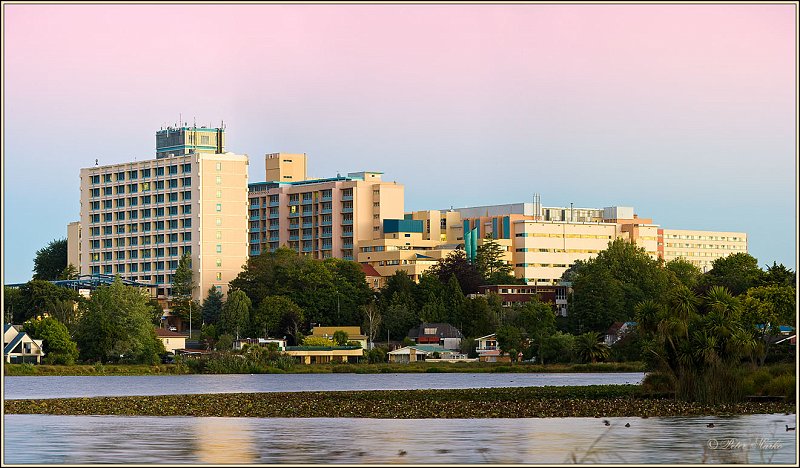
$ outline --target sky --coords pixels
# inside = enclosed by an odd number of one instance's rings
[[[29,281],[36,251],[53,240],[66,237],[66,224],[79,219],[79,170],[84,167],[155,158],[155,132],[163,126],[184,122],[226,127],[226,150],[250,156],[250,182],[264,181],[264,154],[276,152],[307,153],[310,176],[327,177],[364,170],[383,171],[385,179],[405,185],[405,211],[526,202],[539,192],[543,206],[634,206],[636,213],[666,228],[747,232],[749,253],[763,266],[777,262],[797,270],[797,6],[792,4],[717,4],[337,5],[3,4],[3,283]]]

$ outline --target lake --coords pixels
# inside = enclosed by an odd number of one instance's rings
[[[328,418],[291,419],[277,418],[142,417],[94,416],[4,415],[4,464],[113,464],[128,463],[297,464],[363,463],[368,464],[454,464],[477,463],[505,464],[562,463],[648,464],[751,463],[796,463],[796,431],[785,432],[785,425],[796,427],[796,415],[770,414],[726,417],[611,418],[608,428],[597,418],[390,420],[386,419]]]
[[[411,373],[389,374],[254,374],[133,376],[4,376],[4,399],[112,396],[133,396],[179,394],[274,392],[372,390],[447,389],[505,387],[556,386],[615,384],[640,384],[644,376],[642,372],[629,373]]]

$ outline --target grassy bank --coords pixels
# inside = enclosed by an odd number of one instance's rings
[[[702,405],[643,395],[640,386],[607,385],[578,387],[544,387],[438,390],[256,393],[83,398],[32,400],[6,400],[5,414],[110,415],[146,416],[280,417],[356,417],[405,419],[428,418],[521,418],[544,417],[643,417],[693,415],[726,415],[785,412],[792,409],[791,403],[753,402],[725,405]]]
[[[264,371],[270,373],[419,373],[432,372],[456,372],[479,373],[487,372],[516,373],[618,372],[644,372],[644,365],[639,362],[582,364],[565,364],[545,365],[470,362],[458,363],[439,363],[419,362],[407,364],[339,364],[295,365],[290,369],[265,368]],[[146,375],[187,374],[194,373],[189,366],[181,365],[84,365],[74,365],[70,366],[54,365],[5,364],[4,373],[8,376],[35,376],[44,375],[59,376],[124,375]]]

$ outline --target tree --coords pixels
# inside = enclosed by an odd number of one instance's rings
[[[77,303],[81,301],[80,295],[75,291],[68,288],[57,286],[48,281],[40,280],[32,280],[19,287],[19,301],[18,305],[14,310],[13,319],[15,323],[22,323],[33,317],[41,317],[47,314],[53,314],[55,310],[63,310],[65,301],[70,301],[73,303]],[[71,305],[67,309],[70,311],[75,311]]]
[[[172,290],[172,313],[177,316],[186,321],[191,321],[193,325],[200,320],[199,314],[196,315],[192,312],[199,312],[199,309],[192,299],[194,289],[196,285],[191,265],[191,255],[187,252],[180,258],[178,266],[173,277]]]
[[[455,275],[451,275],[442,292],[442,297],[447,316],[447,323],[456,326],[458,326],[460,330],[463,326],[463,310],[465,298],[458,281]]]
[[[545,337],[540,348],[541,362],[556,363],[567,363],[572,362],[574,356],[575,340],[576,336],[558,331]]]
[[[765,286],[773,285],[782,286],[796,286],[796,273],[790,269],[786,268],[783,264],[778,264],[774,261],[772,266],[768,266],[760,281],[760,285]]]
[[[677,398],[684,400],[711,403],[725,403],[737,401],[744,395],[741,380],[737,373],[744,358],[753,360],[758,351],[758,343],[743,325],[741,301],[722,286],[712,286],[704,296],[698,297],[685,287],[675,288],[663,302],[647,301],[637,305],[637,329],[643,341],[642,348],[643,354],[654,368],[674,384]]]
[[[232,335],[226,333],[219,336],[219,338],[215,345],[215,350],[223,352],[228,352],[232,351],[233,347],[233,343],[234,339]]]
[[[735,296],[745,293],[748,289],[761,283],[764,277],[764,272],[758,267],[758,263],[756,258],[746,253],[736,253],[731,255],[715,259],[712,264],[712,269],[706,273],[701,277],[700,286],[702,294],[706,292],[714,286],[720,286],[726,288],[729,292]]]
[[[485,280],[492,278],[504,278],[513,277],[513,268],[504,258],[506,252],[504,247],[495,241],[491,236],[491,234],[487,234],[482,245],[477,247],[475,263],[476,268]]]
[[[759,351],[759,364],[763,366],[769,351],[771,342],[780,334],[779,326],[784,325],[796,326],[796,299],[795,288],[791,286],[770,285],[750,288],[742,299],[742,325],[753,334],[760,344]]]
[[[465,251],[459,248],[450,253],[448,256],[440,260],[427,271],[431,274],[434,275],[443,283],[447,282],[451,276],[455,275],[464,294],[478,293],[478,286],[484,283],[483,278],[477,268],[467,259]]]
[[[223,306],[223,294],[215,286],[211,286],[208,291],[207,295],[202,304],[201,309],[202,318],[205,324],[216,324],[220,318]]]
[[[631,320],[634,314],[634,306],[647,299],[661,300],[674,285],[673,278],[667,270],[662,267],[660,261],[651,258],[644,249],[623,239],[617,239],[608,244],[607,248],[581,266],[578,274],[573,283],[573,301],[570,307],[570,316],[572,316],[573,330],[578,332],[593,331],[604,333],[613,322]]]
[[[234,335],[238,341],[240,337],[241,332],[249,330],[251,301],[242,290],[229,291],[228,298],[223,307],[220,322],[221,327],[224,333]]]
[[[77,279],[79,275],[79,271],[77,267],[70,262],[59,275],[58,280],[73,280]]]
[[[488,334],[494,332],[499,324],[499,320],[490,307],[486,298],[480,296],[473,299],[466,299],[463,308],[463,319],[464,323],[462,333],[466,336],[480,337]]]
[[[665,263],[665,268],[669,271],[673,273],[678,281],[689,289],[694,290],[697,286],[701,276],[702,276],[702,271],[689,261],[681,257],[669,261]]]
[[[263,334],[265,338],[272,334],[287,334],[296,338],[299,333],[299,329],[304,321],[303,310],[289,298],[282,296],[269,296],[264,298],[258,308],[254,309],[252,315],[252,326],[255,334]]]
[[[583,362],[589,362],[593,363],[606,360],[609,356],[610,352],[610,348],[602,341],[602,335],[595,332],[589,332],[579,335],[575,340],[575,352]]]
[[[151,321],[154,325],[159,326],[161,325],[162,319],[164,315],[164,311],[162,306],[160,302],[156,299],[150,299],[148,304],[151,308]]]
[[[59,364],[70,365],[74,364],[78,356],[78,351],[76,343],[71,338],[68,329],[64,324],[53,318],[47,318],[30,320],[24,324],[24,330],[34,339],[39,339],[43,340],[44,362],[48,364]]]
[[[520,308],[514,322],[514,324],[525,332],[530,339],[532,344],[537,352],[538,362],[544,364],[544,357],[543,353],[545,340],[555,332],[555,313],[553,309],[549,304],[543,303],[535,297]]]
[[[375,302],[370,302],[369,304],[362,306],[362,310],[365,320],[364,327],[366,331],[370,346],[371,348],[380,329],[381,321],[381,316],[379,311]]]
[[[111,285],[98,287],[87,302],[83,306],[84,310],[76,331],[76,338],[82,359],[106,362],[122,361],[155,364],[159,362],[159,355],[164,353],[163,343],[156,337],[151,318],[151,310],[148,293],[144,290],[123,284],[118,276]]]
[[[579,259],[569,266],[562,274],[561,281],[566,282],[574,282],[580,274],[581,270],[586,263],[585,261]]]
[[[502,352],[510,356],[512,363],[517,361],[518,353],[522,352],[524,347],[523,336],[524,331],[517,327],[511,326],[503,326],[497,329],[496,335],[498,343],[498,346]]]
[[[22,316],[20,308],[22,303],[21,289],[17,288],[12,288],[4,285],[4,296],[3,300],[4,312],[4,322],[8,324],[15,322],[15,317]]]
[[[57,280],[67,266],[67,239],[57,239],[52,241],[45,247],[37,251],[34,261],[34,272],[33,279],[42,280]]]
[[[407,336],[409,329],[419,324],[418,316],[412,309],[414,301],[407,293],[399,292],[394,294],[392,301],[388,308],[384,312],[382,318],[385,327],[392,339],[399,340]]]
[[[336,330],[333,335],[333,342],[338,346],[347,346],[349,338],[348,333],[342,330]]]

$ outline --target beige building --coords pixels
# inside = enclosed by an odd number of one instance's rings
[[[358,245],[358,262],[372,267],[383,277],[389,277],[399,270],[404,270],[413,281],[418,282],[421,275],[440,260],[445,258],[460,246],[463,246],[463,241],[456,240],[452,243],[445,243],[450,238],[456,238],[461,229],[452,228],[451,234],[441,234],[449,230],[439,230],[439,212],[434,212],[430,219],[419,219],[384,220],[384,238],[360,241]],[[514,259],[511,250],[511,239],[493,239],[505,251],[504,259],[508,264]],[[459,224],[458,213],[448,213],[449,217]],[[482,245],[488,240],[479,238],[478,245]],[[416,214],[421,218],[421,211]]]
[[[157,338],[161,341],[164,347],[167,352],[175,353],[177,350],[186,348],[186,340],[187,336],[176,332],[160,328],[156,328],[155,330]]]
[[[266,181],[271,182],[294,182],[307,180],[307,159],[306,154],[274,153],[265,155],[266,171]]]
[[[354,260],[354,250],[360,240],[379,239],[383,236],[383,220],[388,219],[403,218],[404,186],[395,182],[382,181],[382,173],[365,171],[326,179],[299,180],[292,182],[267,181],[249,184],[249,232],[250,256],[272,251],[284,245],[306,255],[321,259],[333,257]],[[267,155],[267,166],[273,169],[269,177],[284,181],[284,171],[293,177],[300,177],[300,158],[295,162],[284,162],[284,156]]]
[[[704,231],[694,230],[658,229],[658,247],[660,255],[666,262],[680,257],[686,259],[703,271],[710,270],[715,259],[738,253],[747,253],[747,234],[742,232]]]
[[[79,221],[74,221],[76,222],[69,223],[67,227],[67,237],[68,241],[67,248],[67,264],[79,268],[81,263],[80,245],[81,237],[81,227]]]
[[[247,194],[248,160],[246,155],[195,152],[190,154],[103,166],[95,166],[81,169],[81,211],[79,227],[68,226],[68,252],[78,251],[80,275],[96,274],[119,275],[124,278],[155,285],[159,297],[167,299],[171,294],[171,283],[180,258],[185,253],[190,253],[196,285],[194,298],[201,300],[212,285],[225,294],[228,282],[236,277],[247,260]]]

